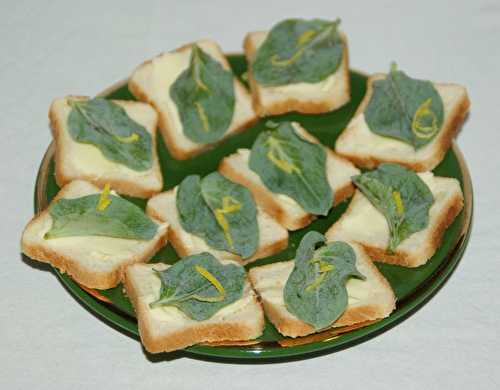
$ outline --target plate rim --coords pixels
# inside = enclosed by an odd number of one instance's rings
[[[472,229],[473,205],[473,189],[471,176],[463,154],[454,139],[451,148],[458,162],[462,176],[464,197],[463,225],[451,249],[433,274],[420,285],[425,284],[424,288],[419,288],[413,298],[399,307],[388,317],[368,326],[344,334],[341,341],[337,341],[332,345],[332,339],[287,347],[255,348],[232,346],[215,346],[196,345],[181,350],[193,357],[227,362],[231,361],[235,362],[242,361],[290,360],[334,352],[355,345],[372,338],[394,327],[410,316],[419,309],[439,291],[444,285],[458,265],[466,249]],[[91,291],[83,288],[66,275],[51,267],[63,285],[77,301],[102,321],[133,338],[138,338],[136,321],[124,313],[97,298]],[[42,183],[47,183],[49,165],[55,153],[55,144],[52,139],[45,153],[39,167],[35,184],[34,202],[35,216],[47,207],[45,192],[46,187]],[[103,97],[124,86],[128,83],[128,79],[123,79],[113,84],[95,96]],[[366,77],[366,72],[350,69],[350,72],[357,73]],[[228,56],[239,55],[231,52]],[[171,356],[171,352],[165,355]]]

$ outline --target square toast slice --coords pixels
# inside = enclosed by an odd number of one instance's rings
[[[336,141],[335,150],[338,154],[352,161],[358,166],[371,169],[377,167],[380,163],[387,162],[397,163],[419,172],[431,170],[439,164],[444,157],[468,112],[470,104],[466,89],[458,84],[432,83],[443,100],[444,110],[444,118],[442,128],[431,142],[416,151],[413,146],[398,140],[376,134],[370,130],[363,114],[373,94],[373,82],[386,78],[386,74],[376,74],[368,78],[367,85],[367,91],[354,116]]]
[[[248,72],[248,79],[252,95],[253,105],[259,116],[277,115],[293,111],[308,114],[316,114],[331,111],[341,107],[350,101],[350,85],[347,40],[345,34],[341,33],[341,37],[345,45],[342,61],[337,71],[319,83],[298,83],[280,86],[260,86],[253,77],[250,65]],[[257,32],[251,32],[246,35],[243,46],[248,64],[252,64],[255,58],[257,51],[267,38],[268,32],[261,31]]]
[[[203,239],[184,230],[179,219],[176,203],[177,186],[175,188],[157,195],[150,199],[147,204],[146,210],[147,214],[154,218],[169,223],[169,229],[168,236],[170,242],[180,257],[186,256],[203,252],[208,252],[220,259],[227,259],[234,260],[243,265],[276,253],[284,249],[288,246],[288,231],[281,226],[277,221],[262,210],[261,208],[257,207],[257,220],[259,231],[259,245],[254,255],[249,258],[244,259],[237,255],[226,251],[222,251],[214,249],[208,246]]]
[[[179,113],[176,104],[170,97],[169,90],[182,72],[189,67],[192,43],[170,52],[164,53],[144,63],[134,70],[130,78],[128,86],[133,95],[139,100],[150,103],[157,111],[159,115],[159,126],[167,148],[173,157],[180,160],[188,159],[207,150],[228,137],[243,131],[254,123],[258,119],[253,109],[250,95],[241,82],[234,76],[235,107],[232,121],[224,136],[217,143],[207,144],[196,143],[185,136]],[[220,63],[225,69],[230,70],[230,66],[221,49],[216,42],[209,40],[200,40],[195,43],[205,52]]]
[[[125,267],[130,264],[147,261],[166,243],[168,224],[155,221],[159,225],[155,237],[148,241],[97,236],[81,236],[44,239],[44,235],[52,227],[52,218],[46,209],[29,222],[22,235],[22,252],[34,260],[48,263],[71,276],[78,283],[89,288],[106,289],[114,287],[121,281]],[[72,199],[101,192],[99,188],[92,184],[81,180],[76,180],[64,186],[51,203],[61,198]]]
[[[293,199],[286,195],[273,193],[268,189],[257,174],[249,168],[250,149],[239,149],[237,152],[224,158],[219,167],[219,172],[231,180],[245,186],[251,191],[256,201],[261,208],[276,219],[279,223],[289,230],[296,230],[306,226],[315,219],[314,215],[307,212]],[[330,149],[326,148],[327,153],[326,166],[326,174],[330,185],[334,193],[334,206],[351,196],[355,189],[350,178],[361,172],[349,161],[337,155]],[[310,142],[319,143],[317,139],[303,129],[297,122],[292,124],[299,135]]]
[[[464,201],[459,182],[455,178],[437,177],[431,172],[417,174],[426,183],[433,195],[435,200],[429,211],[429,224],[424,230],[414,233],[400,243],[393,255],[386,252],[390,236],[388,223],[382,213],[376,209],[360,190],[356,191],[347,209],[340,219],[332,225],[326,234],[327,240],[342,240],[356,242],[363,246],[373,260],[409,267],[417,267],[426,263],[433,255],[439,246],[444,232],[462,210]]]
[[[374,265],[361,246],[349,243],[355,251],[356,257],[356,268],[365,276],[366,280],[353,278],[349,279],[346,285],[348,296],[348,305],[345,311],[338,320],[333,323],[332,327],[346,326],[387,317],[394,310],[396,299],[392,289],[387,281]],[[275,263],[249,269],[249,278],[263,305],[266,316],[282,335],[290,337],[302,337],[317,332],[311,325],[301,320],[287,310],[284,299],[283,294],[286,283],[294,267],[294,260]]]
[[[68,103],[68,98],[75,100],[87,100],[87,97],[70,97],[55,99],[51,105],[49,112],[51,127],[56,146],[55,153],[55,175],[57,184],[61,187],[70,182],[78,179],[91,182],[100,187],[108,183],[119,193],[142,198],[147,198],[161,191],[163,184],[163,180],[156,148],[156,131],[158,119],[158,115],[150,105],[140,102],[117,100],[111,100],[123,108],[130,118],[142,126],[152,135],[152,167],[145,171],[136,171],[124,165],[108,160],[96,146],[74,141],[68,130],[68,119],[71,109]]]
[[[162,270],[169,267],[164,264],[134,264],[126,268],[124,285],[128,296],[131,300],[137,316],[140,336],[145,349],[151,353],[168,352],[204,342],[235,341],[252,340],[262,335],[264,325],[264,316],[262,308],[246,277],[242,298],[223,308],[207,320],[197,321],[190,318],[177,308],[172,306],[152,308],[148,305],[157,299],[160,289],[161,282],[153,270]]]

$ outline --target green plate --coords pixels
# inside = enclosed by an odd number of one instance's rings
[[[472,213],[472,188],[469,174],[462,156],[455,143],[435,171],[436,175],[454,177],[460,181],[465,197],[465,208],[445,233],[441,246],[426,265],[413,269],[378,263],[377,267],[389,281],[397,297],[397,309],[387,318],[367,326],[334,337],[330,336],[319,340],[285,347],[277,342],[283,338],[268,321],[258,344],[243,346],[214,346],[198,345],[187,348],[179,354],[200,355],[214,359],[249,359],[298,358],[341,349],[372,337],[388,329],[407,317],[430,298],[445,282],[459,261],[465,249],[470,234]],[[243,147],[250,147],[268,119],[266,117],[246,132],[230,138],[214,149],[190,160],[184,161],[174,160],[167,151],[161,137],[158,137],[158,152],[165,183],[164,190],[174,187],[188,174],[207,174],[215,170],[223,157]],[[70,292],[93,312],[119,330],[137,338],[138,332],[134,311],[121,286],[99,292],[84,289],[67,276],[55,271]],[[303,115],[294,113],[270,118],[274,121],[291,120],[299,122],[324,144],[333,147],[337,137],[353,115],[365,92],[366,76],[353,70],[350,74],[352,96],[349,104],[334,112],[318,115]],[[306,232],[313,230],[324,232],[336,221],[346,208],[349,201],[345,201],[336,207],[325,217],[319,218],[306,228],[291,233],[288,248],[279,254],[260,260],[247,267],[252,267],[292,258],[300,240]],[[54,146],[50,145],[43,160],[38,174],[35,193],[35,212],[44,209],[59,189],[54,180]],[[102,95],[110,98],[134,100],[124,81],[105,91]],[[152,261],[175,262],[178,258],[171,246],[167,245],[156,254]],[[240,76],[246,71],[246,63],[242,55],[230,55],[228,59],[235,73]],[[145,200],[129,198],[144,208]],[[159,356],[169,360],[173,354],[164,354]]]

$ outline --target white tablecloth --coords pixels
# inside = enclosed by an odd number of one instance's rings
[[[210,389],[268,388],[309,389],[354,388],[391,389],[397,386],[408,389],[491,389],[500,387],[499,331],[500,293],[500,215],[498,187],[500,174],[499,73],[500,3],[496,1],[375,1],[366,3],[323,1],[173,1],[65,1],[0,2],[0,19],[1,54],[0,59],[1,202],[0,333],[0,389],[87,389],[91,388]],[[471,114],[458,139],[472,174],[475,192],[474,228],[468,249],[458,268],[444,288],[425,306],[402,324],[367,342],[343,351],[316,358],[288,363],[260,365],[231,365],[184,358],[153,362],[145,356],[138,342],[116,331],[82,308],[64,289],[48,268],[21,261],[19,244],[21,230],[32,215],[34,182],[39,163],[51,138],[48,126],[47,111],[52,98],[72,94],[94,95],[112,83],[127,76],[136,65],[160,52],[202,37],[215,38],[227,52],[239,51],[246,31],[266,29],[281,18],[292,17],[342,17],[342,28],[349,37],[351,67],[369,72],[386,71],[393,60],[411,75],[438,81],[458,82],[467,86],[472,103]]]

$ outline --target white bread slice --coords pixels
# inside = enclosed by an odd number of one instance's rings
[[[368,168],[374,168],[383,162],[389,162],[398,163],[418,172],[430,171],[440,163],[468,113],[470,103],[466,89],[462,86],[456,84],[432,83],[443,100],[444,110],[444,119],[442,128],[433,140],[425,146],[417,150],[410,145],[398,140],[381,136],[372,132],[369,128],[364,117],[364,113],[373,93],[373,82],[385,78],[386,74],[376,74],[368,78],[367,85],[367,92],[356,112],[346,128],[336,140],[335,151],[339,154],[354,162],[357,166]]]
[[[157,195],[150,199],[147,204],[146,209],[147,214],[154,218],[169,223],[168,239],[180,257],[186,256],[203,252],[208,252],[212,254],[217,258],[234,260],[241,264],[247,264],[261,258],[267,257],[280,251],[286,248],[288,244],[288,231],[281,226],[277,221],[258,207],[257,210],[257,220],[259,231],[259,245],[254,255],[249,258],[244,259],[237,255],[226,251],[222,251],[214,249],[208,246],[203,239],[192,234],[184,230],[180,222],[176,205],[176,200],[177,187]]]
[[[22,235],[22,252],[31,258],[43,262],[48,263],[71,276],[77,282],[88,288],[106,289],[116,286],[121,280],[126,266],[133,263],[148,261],[166,242],[168,224],[155,221],[159,224],[157,233],[153,239],[147,241],[94,236],[67,237],[44,240],[44,234],[52,227],[52,219],[47,209],[36,216],[29,222]],[[90,183],[80,180],[76,180],[63,187],[52,202],[62,198],[76,198],[101,192],[99,188]]]
[[[126,268],[124,284],[126,292],[133,304],[137,317],[140,336],[145,349],[151,353],[168,352],[204,342],[231,341],[239,341],[255,339],[262,334],[264,326],[264,316],[262,308],[246,277],[243,295],[241,299],[223,308],[210,318],[202,321],[197,321],[190,318],[177,308],[170,306],[151,309],[148,305],[157,299],[161,284],[160,280],[153,270],[162,270],[169,267],[164,264],[134,264]]]
[[[245,186],[251,191],[259,206],[289,230],[296,230],[308,225],[316,216],[307,212],[293,199],[286,195],[274,193],[267,189],[257,173],[251,170],[248,165],[250,156],[250,149],[239,149],[237,152],[224,158],[219,167],[219,172],[231,180]],[[361,173],[352,163],[336,154],[327,147],[326,172],[328,181],[334,193],[334,205],[338,204],[350,196],[355,191],[350,177]],[[319,143],[317,139],[307,132],[297,123],[292,124],[299,135],[310,142]]]
[[[411,235],[399,244],[394,254],[388,254],[386,250],[390,236],[388,224],[385,218],[358,189],[356,191],[346,211],[339,220],[330,227],[326,234],[328,240],[341,240],[357,242],[362,245],[373,260],[409,267],[415,267],[425,264],[432,256],[439,246],[444,232],[463,208],[463,195],[458,181],[454,178],[438,177],[431,172],[417,174],[426,183],[433,195],[435,200],[429,211],[429,223],[427,228]]]
[[[341,33],[341,38],[345,45],[342,61],[336,72],[319,83],[298,83],[281,86],[261,86],[253,78],[250,65],[248,72],[248,76],[254,107],[259,116],[277,115],[292,111],[309,114],[315,114],[322,113],[337,109],[350,101],[350,85],[347,40],[345,34]],[[251,32],[246,35],[243,46],[248,65],[253,63],[258,49],[264,42],[269,32]]]
[[[258,119],[253,109],[250,95],[244,86],[236,77],[234,78],[235,108],[232,121],[224,137],[215,144],[199,144],[192,141],[184,135],[182,125],[176,104],[170,97],[169,91],[171,86],[189,65],[192,44],[187,44],[172,52],[164,53],[142,64],[134,70],[129,80],[128,87],[137,99],[149,103],[155,107],[159,114],[159,126],[167,148],[174,158],[182,160],[190,158],[206,150],[230,136],[238,133],[249,127]],[[201,40],[195,42],[200,48],[214,59],[220,62],[225,69],[230,70],[229,64],[217,43],[210,40]]]
[[[348,296],[348,306],[340,318],[332,324],[332,327],[346,326],[387,317],[394,310],[396,298],[388,282],[373,264],[361,246],[349,243],[355,251],[356,257],[356,267],[366,278],[366,280],[350,278],[346,285]],[[284,300],[283,293],[287,280],[294,267],[294,260],[280,262],[253,268],[249,270],[249,278],[263,305],[267,317],[283,336],[294,337],[304,336],[317,332],[312,326],[299,319],[287,310]]]
[[[74,180],[79,179],[91,182],[102,188],[107,182],[119,193],[143,198],[147,198],[161,191],[163,184],[163,180],[158,158],[156,144],[156,132],[158,117],[154,109],[148,104],[130,101],[111,100],[115,103],[123,107],[129,117],[141,125],[152,135],[152,168],[146,171],[136,171],[124,165],[106,159],[100,150],[95,146],[74,141],[68,131],[67,123],[71,108],[68,103],[68,98],[75,100],[86,100],[86,97],[67,96],[69,97],[56,99],[52,102],[49,112],[51,126],[56,146],[55,157],[55,175],[57,184],[61,187]]]

